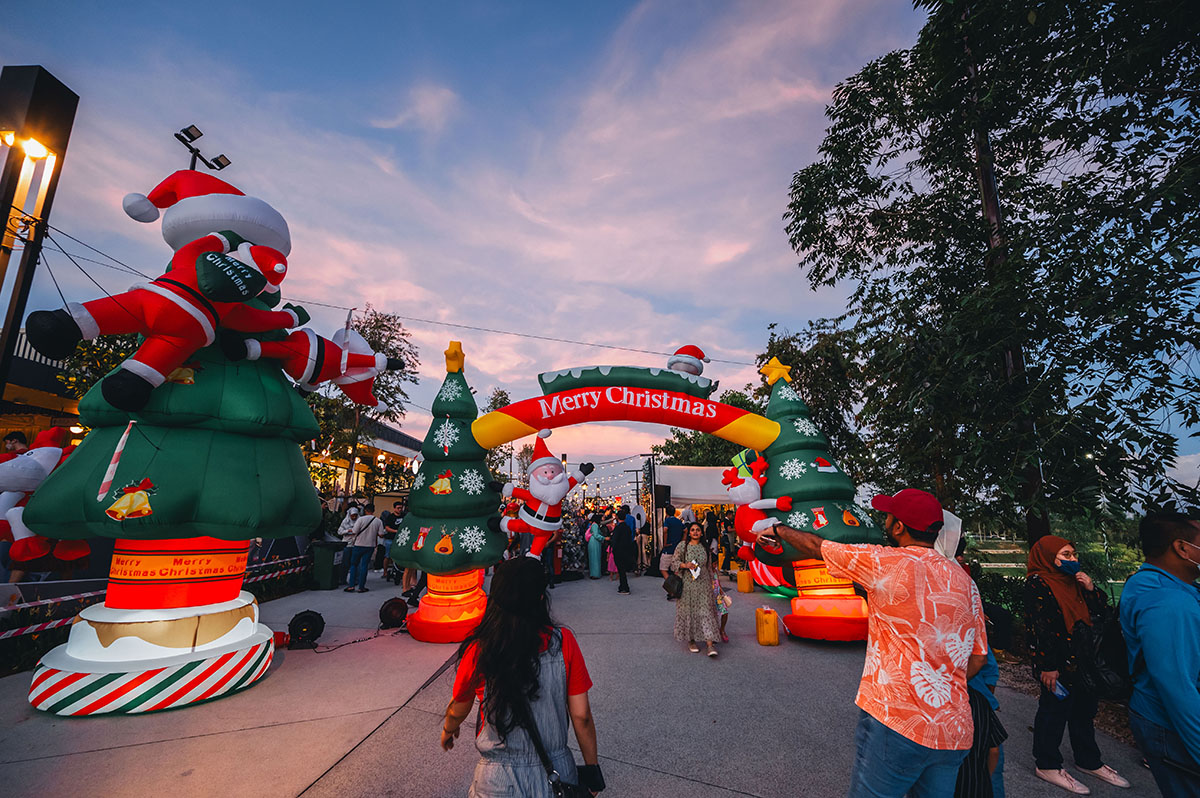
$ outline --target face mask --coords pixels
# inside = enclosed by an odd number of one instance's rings
[[[1081,564],[1076,560],[1065,560],[1057,566],[1060,571],[1068,575],[1072,576],[1080,572],[1081,568]]]
[[[1200,566],[1200,562],[1193,560],[1189,557],[1184,557],[1187,561],[1195,565]],[[1183,543],[1188,546],[1192,548],[1200,548],[1200,546],[1197,546],[1188,541],[1184,540]]]

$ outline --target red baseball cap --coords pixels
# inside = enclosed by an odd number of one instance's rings
[[[935,523],[941,523],[944,519],[942,507],[937,499],[930,493],[917,489],[907,488],[891,496],[879,494],[873,498],[871,504],[875,510],[890,514],[907,526],[918,531],[926,531]]]

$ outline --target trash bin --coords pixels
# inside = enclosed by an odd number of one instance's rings
[[[313,576],[317,590],[333,590],[338,586],[348,567],[347,557],[344,551],[347,545],[345,541],[314,541],[311,546],[314,559]]]

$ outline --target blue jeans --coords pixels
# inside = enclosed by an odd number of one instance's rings
[[[374,547],[354,546],[350,548],[351,554],[351,560],[348,581],[349,586],[356,586],[364,589],[371,558],[374,552]]]
[[[1173,730],[1165,728],[1131,711],[1130,716],[1130,726],[1137,745],[1145,757],[1161,793],[1168,798],[1200,798],[1200,779],[1164,762],[1164,757],[1181,763],[1192,764],[1192,760],[1181,739]]]
[[[954,794],[959,767],[968,750],[938,750],[925,747],[892,730],[861,709],[860,718],[855,733],[856,752],[848,798],[902,798],[907,795],[913,798],[943,798]]]

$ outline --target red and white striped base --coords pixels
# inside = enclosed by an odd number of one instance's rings
[[[265,674],[273,659],[274,647],[270,630],[260,626],[258,631],[248,639],[226,649],[204,651],[160,661],[145,669],[94,670],[103,663],[83,662],[61,652],[62,646],[48,653],[39,664],[29,690],[29,701],[36,709],[64,716],[143,713],[175,708],[221,697],[250,686]]]

